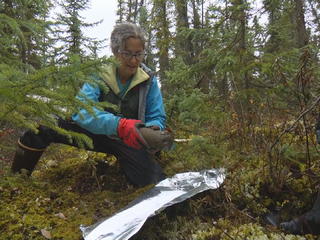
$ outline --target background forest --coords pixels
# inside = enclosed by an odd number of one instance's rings
[[[295,236],[286,234],[265,223],[264,216],[270,211],[279,213],[280,220],[285,221],[310,209],[317,193],[320,173],[319,148],[314,134],[316,120],[319,113],[319,75],[320,2],[316,0],[268,0],[260,1],[238,0],[118,0],[118,22],[128,21],[138,23],[146,30],[148,37],[146,64],[158,73],[165,102],[169,125],[174,131],[176,138],[192,139],[185,143],[177,143],[174,150],[162,153],[160,162],[169,176],[181,172],[221,167],[226,168],[227,178],[220,190],[204,192],[183,203],[171,207],[149,220],[133,239],[207,240],[212,239],[316,239],[316,236]],[[70,240],[81,239],[80,224],[90,225],[116,212],[152,186],[139,190],[128,185],[113,157],[59,145],[51,145],[31,178],[21,175],[12,175],[9,170],[17,139],[26,128],[36,129],[38,123],[56,128],[56,116],[65,117],[85,106],[74,97],[89,73],[110,60],[99,56],[99,51],[106,43],[84,36],[83,29],[100,23],[86,23],[79,14],[90,6],[90,0],[62,0],[57,2],[46,0],[0,0],[0,239],[61,239]],[[52,17],[53,10],[58,4],[63,11]],[[82,136],[77,136],[80,144],[89,141]],[[100,169],[101,162],[108,165],[108,169]],[[68,135],[74,134],[57,129]]]

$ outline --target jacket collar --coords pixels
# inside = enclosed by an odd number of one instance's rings
[[[102,66],[102,70],[100,74],[102,78],[110,88],[115,94],[119,94],[120,90],[118,86],[118,84],[116,80],[116,65],[114,64],[110,64]],[[133,88],[139,84],[143,82],[148,80],[150,78],[148,74],[141,68],[139,67],[131,82],[131,83],[126,93]]]

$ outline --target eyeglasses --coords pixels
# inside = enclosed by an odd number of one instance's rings
[[[144,59],[145,55],[145,53],[143,52],[138,52],[134,54],[130,52],[126,51],[121,51],[120,53],[125,59],[129,61],[130,60],[134,57],[137,59],[135,60],[142,61]]]

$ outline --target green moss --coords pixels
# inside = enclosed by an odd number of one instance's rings
[[[159,214],[147,220],[143,227],[132,239],[175,240],[183,240],[188,239],[197,240],[252,239],[283,239],[287,240],[314,239],[313,236],[301,236],[285,235],[278,230],[263,224],[263,215],[274,208],[281,208],[282,219],[288,219],[301,213],[311,207],[314,192],[311,188],[313,182],[309,175],[303,174],[306,168],[298,168],[301,174],[297,177],[291,173],[292,161],[283,160],[279,163],[291,163],[283,167],[276,186],[271,183],[268,168],[268,160],[265,153],[259,154],[255,145],[245,145],[241,151],[232,144],[239,143],[239,138],[232,138],[222,141],[228,135],[209,123],[204,130],[198,130],[196,135],[192,137],[189,132],[179,131],[179,137],[184,138],[193,137],[192,141],[188,143],[178,144],[173,151],[163,153],[159,161],[168,176],[180,172],[198,170],[215,167],[225,167],[227,171],[227,178],[223,186],[218,190],[201,193],[182,203],[170,207]],[[128,184],[117,162],[114,157],[99,153],[94,153],[66,146],[52,145],[45,154],[31,177],[10,174],[8,165],[3,167],[0,182],[0,239],[21,240],[27,239],[44,240],[41,230],[49,231],[53,240],[82,240],[81,232],[79,228],[81,224],[88,226],[114,214],[153,186],[142,188],[135,188]],[[294,145],[283,156],[287,158],[294,158],[296,152],[302,152],[298,146]],[[318,175],[320,166],[315,164],[311,170]],[[215,135],[207,129],[216,129],[220,135]],[[312,151],[311,159],[316,159],[317,153]],[[301,162],[301,154],[297,154],[295,160]],[[219,122],[221,127],[224,122]]]

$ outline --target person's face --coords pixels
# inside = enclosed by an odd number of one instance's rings
[[[125,43],[125,48],[117,54],[117,58],[120,62],[120,68],[119,66],[120,75],[127,76],[131,76],[135,74],[140,64],[143,60],[144,56],[144,48],[142,43],[140,39],[138,38],[128,38]]]

